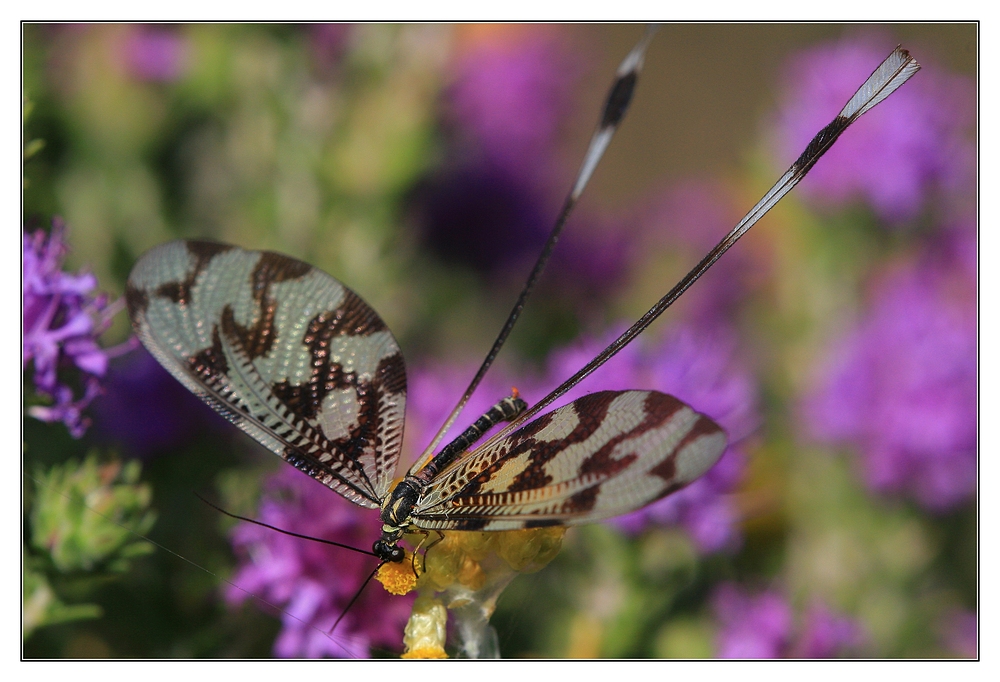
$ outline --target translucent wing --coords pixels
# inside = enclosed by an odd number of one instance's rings
[[[212,242],[177,241],[151,249],[136,263],[127,282],[126,299],[132,324],[142,342],[165,368],[195,394],[259,442],[317,480],[362,506],[377,507],[389,489],[402,441],[406,383],[404,362],[395,339],[375,312],[347,287],[328,275],[300,261],[276,253],[251,251]]]
[[[726,447],[725,433],[713,421],[669,395],[651,391],[605,391],[589,395],[542,416],[494,444],[474,451],[437,474],[411,514],[414,524],[425,529],[502,530],[590,522],[633,511],[694,481],[717,461]]]

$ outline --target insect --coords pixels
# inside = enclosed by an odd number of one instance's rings
[[[719,425],[671,396],[654,391],[601,391],[544,414],[540,412],[630,343],[774,205],[798,183],[847,127],[910,78],[920,67],[904,49],[895,49],[750,212],[672,289],[607,348],[530,409],[516,393],[498,403],[466,431],[435,454],[443,436],[491,364],[517,318],[566,220],[626,110],[651,34],[647,34],[621,65],[593,140],[555,228],[493,348],[438,436],[398,483],[393,482],[402,444],[407,374],[399,346],[378,314],[344,284],[306,263],[283,255],[204,241],[176,241],[156,247],[138,260],[127,281],[126,298],[133,327],[144,345],[175,378],[230,421],[298,469],[357,504],[381,510],[382,532],[371,551],[383,562],[402,562],[401,536],[408,531],[503,530],[593,522],[635,510],[694,481],[719,460],[727,441]],[[510,422],[481,446],[471,447],[488,429],[502,422]]]

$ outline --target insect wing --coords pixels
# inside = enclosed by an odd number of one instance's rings
[[[378,315],[357,295],[334,278],[298,260],[270,252],[258,252],[210,242],[176,241],[151,249],[136,263],[127,282],[126,299],[133,327],[144,345],[176,379],[241,429],[304,472],[362,506],[377,507],[391,483],[402,440],[406,384],[404,362],[397,343]]]
[[[588,395],[540,417],[501,440],[474,451],[444,470],[431,483],[411,516],[416,526],[429,529],[478,530],[502,530],[591,522],[630,512],[685,486],[706,472],[722,456],[727,438],[719,426],[672,396],[652,391],[605,391]]]

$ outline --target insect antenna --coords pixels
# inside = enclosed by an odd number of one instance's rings
[[[231,518],[267,528],[274,531],[290,536],[295,537],[350,550],[359,553],[371,556],[377,556],[374,552],[334,541],[301,534],[274,526],[261,521],[235,514],[228,511],[214,504],[195,492],[194,495],[205,504],[217,511]]]
[[[615,355],[651,324],[781,199],[794,188],[847,128],[863,114],[886,98],[919,70],[920,66],[905,49],[898,46],[861,86],[831,123],[818,132],[799,157],[761,199],[717,245],[665,295],[638,320],[580,370],[506,426],[481,447],[486,448],[510,433],[568,391]]]
[[[327,635],[331,635],[342,620],[361,595],[363,591],[386,562],[383,561],[378,564],[351,599],[340,615],[336,620],[333,625],[327,633]]]
[[[463,409],[490,367],[512,330],[549,259],[566,222],[625,115],[632,98],[647,48],[658,27],[652,24],[646,30],[643,36],[618,67],[615,79],[606,98],[599,123],[593,135],[573,186],[566,198],[550,233],[507,319],[480,367],[455,407],[411,470],[415,471],[423,467]]]

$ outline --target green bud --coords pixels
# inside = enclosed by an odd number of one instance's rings
[[[48,555],[54,568],[62,573],[102,570],[113,572],[126,572],[131,558],[152,552],[152,544],[136,537],[148,532],[155,520],[155,513],[149,510],[151,492],[148,486],[138,482],[142,466],[137,461],[100,463],[95,455],[90,455],[80,464],[73,462],[54,466],[46,472],[36,472],[36,493],[31,514],[31,543],[34,548]]]

